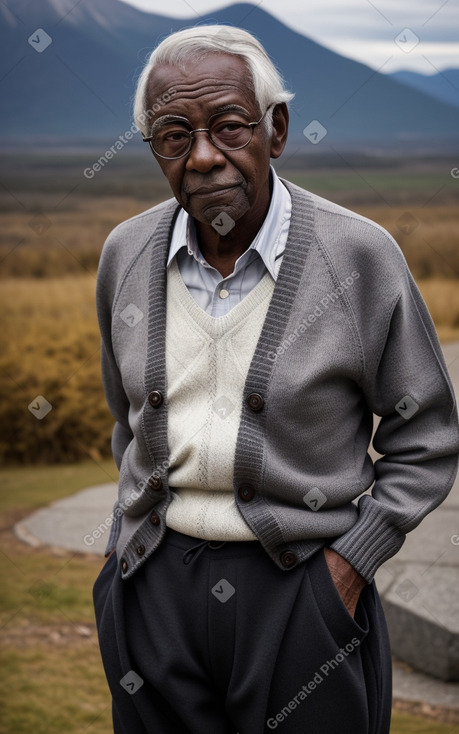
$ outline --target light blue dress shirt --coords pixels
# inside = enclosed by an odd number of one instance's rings
[[[178,213],[172,236],[167,265],[176,257],[181,276],[191,295],[201,308],[213,317],[218,317],[226,314],[244,298],[260,281],[268,270],[272,277],[276,282],[288,235],[291,213],[291,198],[287,189],[280,181],[273,167],[270,166],[273,184],[270,206],[262,226],[248,249],[236,260],[233,272],[224,278],[219,271],[207,263],[199,248],[193,218],[183,209]]]

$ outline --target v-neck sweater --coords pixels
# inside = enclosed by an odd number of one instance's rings
[[[239,511],[235,501],[233,487],[233,468],[245,381],[274,288],[274,279],[268,272],[248,295],[226,314],[213,318],[196,303],[182,279],[177,263],[173,260],[168,269],[167,292],[166,350],[167,400],[168,406],[169,486],[173,497],[166,513],[166,525],[179,532],[205,540],[228,541],[255,540],[255,536]]]

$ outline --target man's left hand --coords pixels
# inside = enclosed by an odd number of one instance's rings
[[[326,561],[332,578],[344,604],[352,617],[354,617],[356,607],[361,592],[366,583],[362,576],[355,570],[353,566],[335,551],[325,547],[324,552]]]

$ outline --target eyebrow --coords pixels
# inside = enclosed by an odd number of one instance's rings
[[[233,111],[241,113],[249,118],[250,114],[247,109],[241,106],[234,103],[230,103],[216,108],[212,114],[209,119],[219,114],[229,111]]]
[[[189,125],[191,127],[190,121],[184,116],[171,114],[167,114],[160,117],[154,122],[151,128],[151,134],[161,127],[173,122],[182,122]],[[250,115],[247,109],[234,103],[230,103],[216,107],[208,119],[210,120],[214,117],[229,111],[237,112],[250,119]]]
[[[151,128],[151,135],[156,130],[161,127],[171,122],[176,122],[178,121],[183,122],[191,126],[188,119],[179,115],[168,114],[156,119]]]

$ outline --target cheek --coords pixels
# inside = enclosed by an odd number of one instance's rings
[[[239,172],[245,181],[245,185],[242,192],[250,205],[254,204],[258,197],[262,192],[264,185],[263,177],[261,175],[261,165],[255,158],[245,165],[239,167]]]
[[[241,161],[240,170],[250,187],[258,189],[263,183],[269,175],[269,164],[270,158],[266,154],[265,149],[260,147],[257,151],[251,151],[252,155]]]
[[[183,178],[183,172],[167,164],[160,162],[159,164],[162,172],[168,181],[171,189],[177,199],[180,197],[181,187],[182,182]]]

